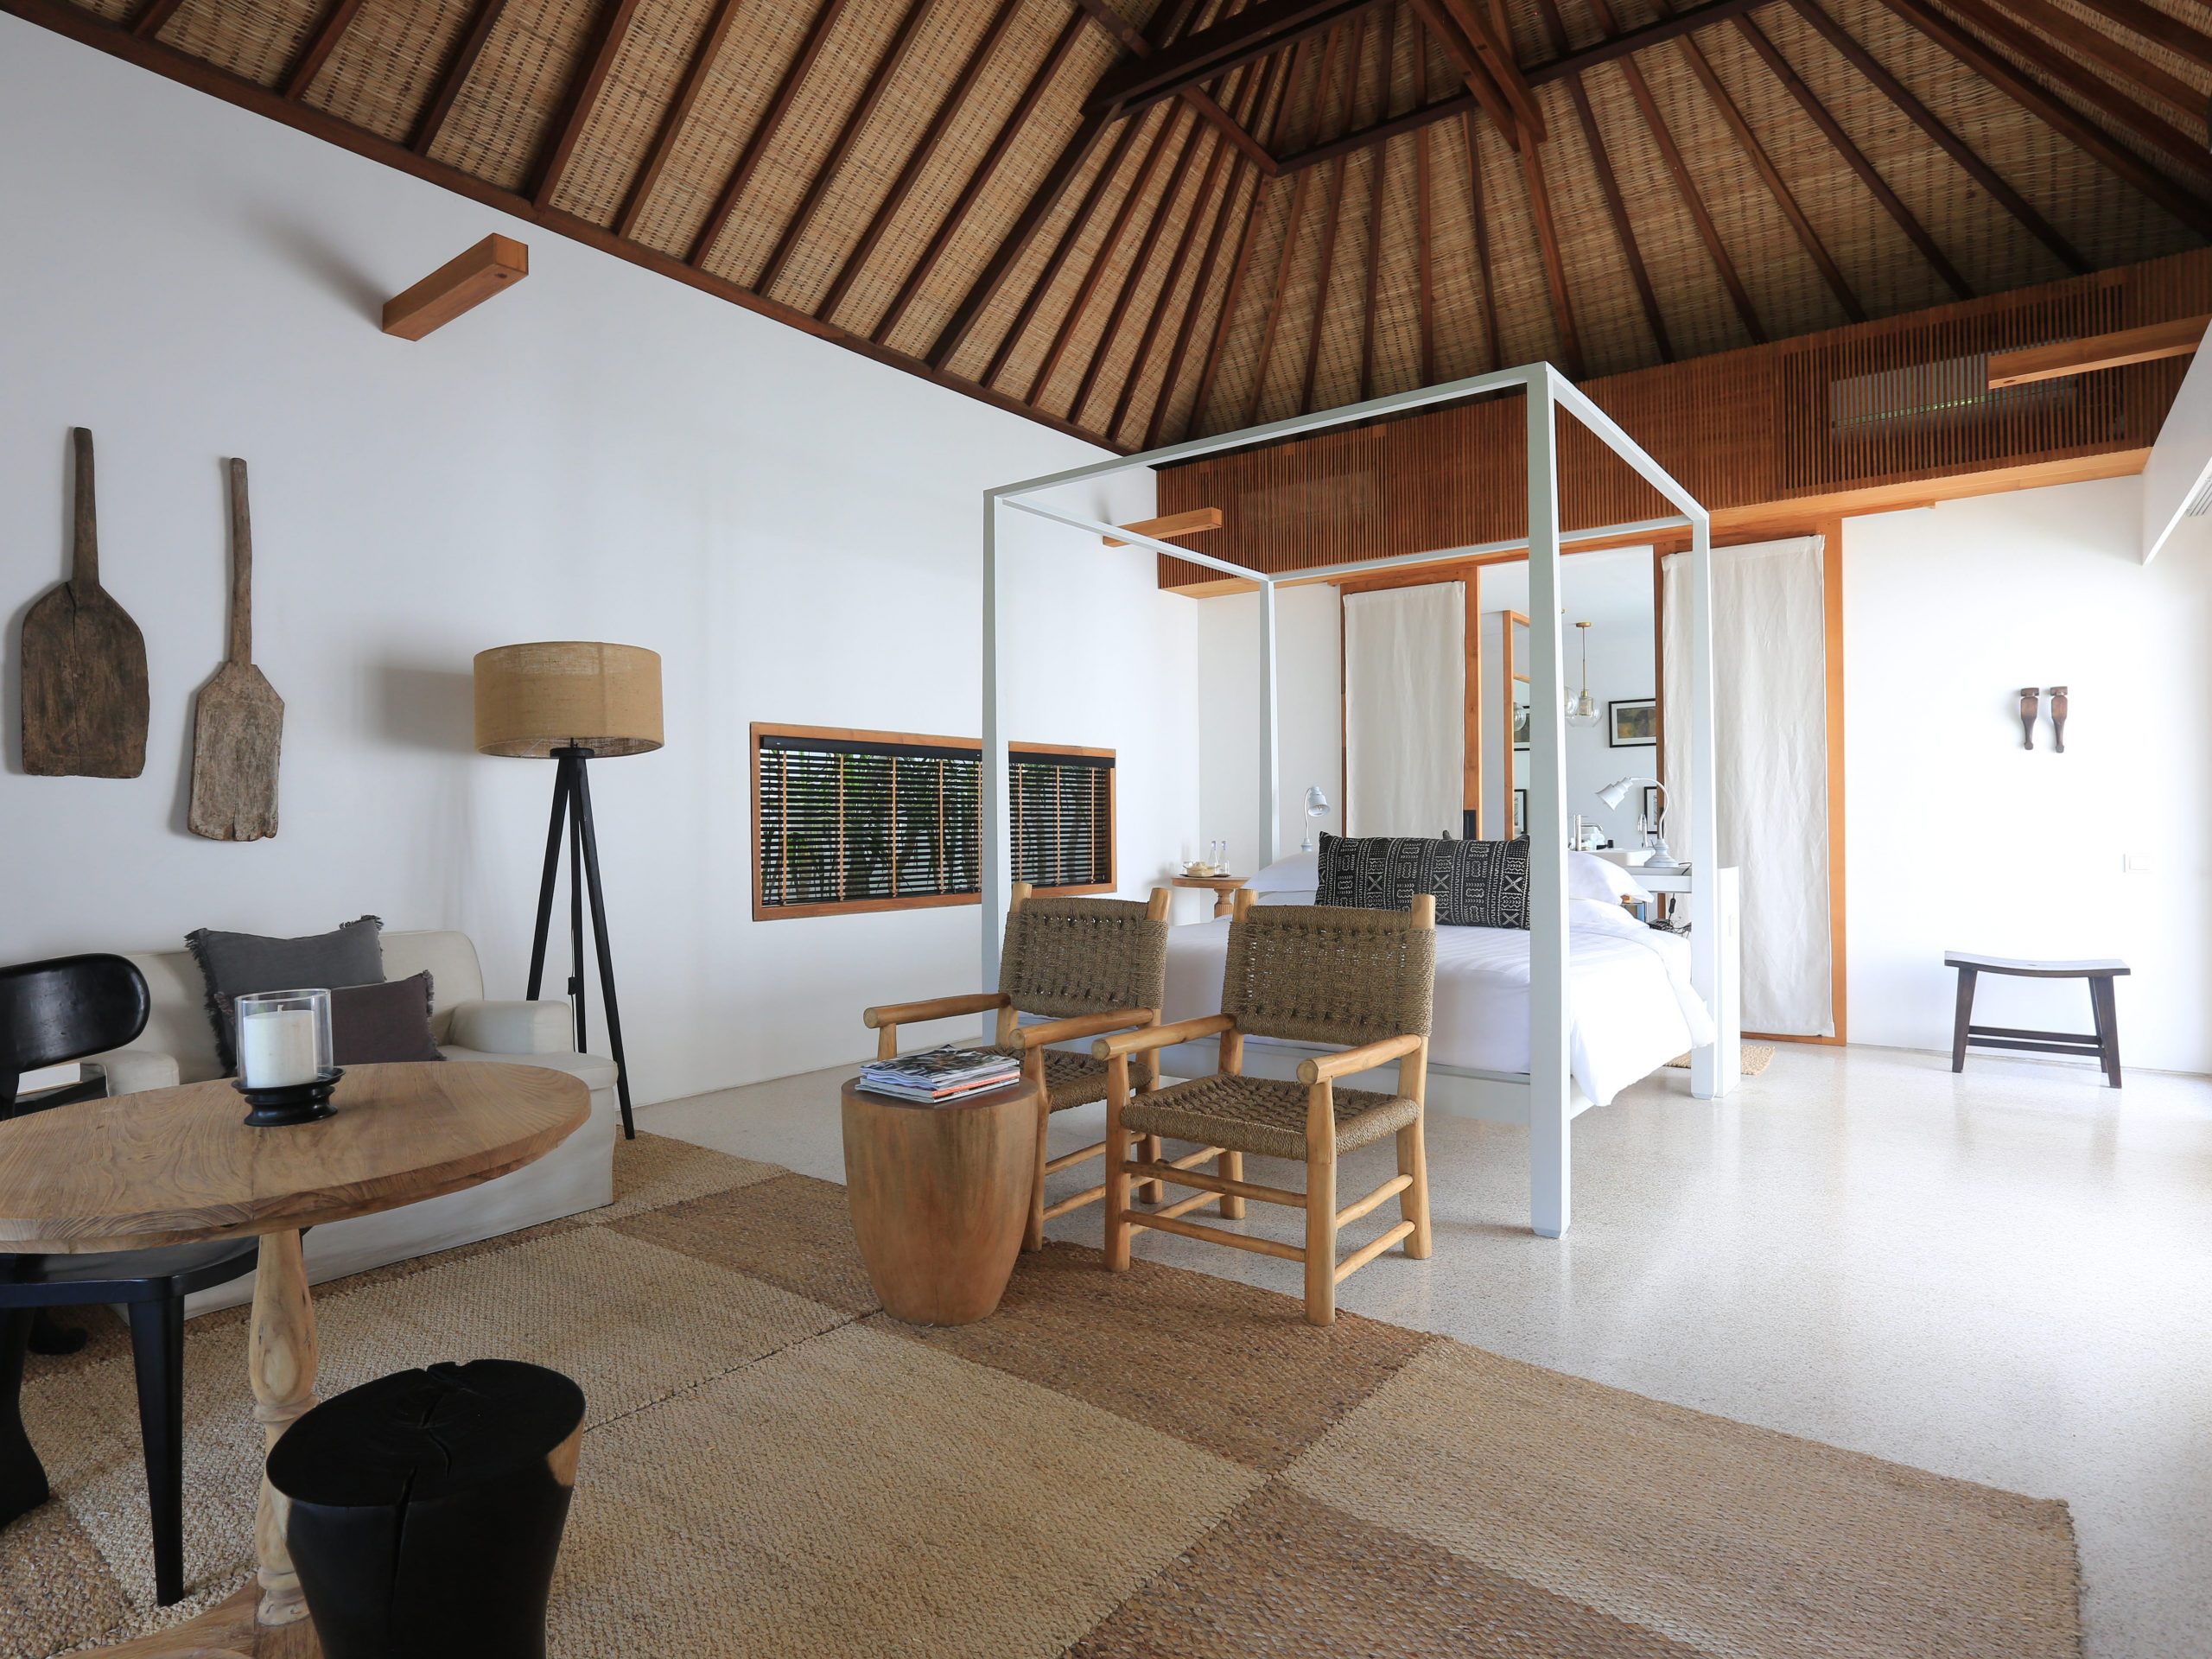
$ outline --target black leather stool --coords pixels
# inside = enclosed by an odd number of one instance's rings
[[[393,1374],[350,1390],[310,1410],[285,1433],[267,1459],[270,1483],[291,1502],[286,1535],[325,1659],[543,1659],[549,1592],[575,1478],[584,1411],[582,1390],[561,1373],[521,1362],[489,1359]]]

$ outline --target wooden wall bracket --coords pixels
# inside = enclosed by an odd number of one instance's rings
[[[1223,512],[1217,508],[1200,508],[1127,524],[1122,527],[1135,533],[1157,539],[1168,540],[1220,529],[1224,522]],[[1125,547],[1128,543],[1111,537],[1101,537],[1106,547]]]
[[[1987,385],[1993,391],[2051,378],[2063,378],[2195,353],[2212,321],[2212,316],[2196,315],[2098,335],[1993,354],[1988,359]]]
[[[416,341],[530,274],[527,245],[495,232],[385,303],[382,315],[383,333]]]
[[[2069,714],[2068,688],[2063,684],[2049,688],[2054,737],[2054,752],[2061,753],[2065,753],[2064,729]]]
[[[2019,714],[2024,740],[2024,749],[2031,750],[2035,747],[2033,736],[2034,728],[2039,709],[2039,688],[2031,686],[2020,689]]]

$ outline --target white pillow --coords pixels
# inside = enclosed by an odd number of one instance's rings
[[[1629,868],[1587,852],[1569,851],[1567,884],[1570,899],[1593,899],[1617,903],[1626,898],[1642,901],[1652,896]]]
[[[1318,851],[1293,854],[1262,869],[1246,884],[1254,893],[1300,892],[1305,896],[1300,902],[1310,902],[1318,888]]]

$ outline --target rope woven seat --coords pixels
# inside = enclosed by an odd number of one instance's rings
[[[1258,1077],[1218,1075],[1170,1085],[1167,1089],[1135,1097],[1121,1115],[1129,1130],[1252,1154],[1304,1162],[1307,1156],[1307,1090],[1302,1084]],[[1339,1088],[1334,1091],[1335,1146],[1338,1154],[1384,1140],[1415,1122],[1420,1104],[1408,1096]]]
[[[1105,1065],[1081,1053],[1048,1047],[1042,1053],[1048,1109],[1054,1112],[1105,1100],[1107,1092],[1107,1070]],[[1023,1061],[1027,1056],[1019,1046],[989,1046],[982,1051]]]

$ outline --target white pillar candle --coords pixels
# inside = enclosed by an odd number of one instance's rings
[[[316,1030],[314,1013],[305,1007],[248,1014],[240,1020],[239,1052],[242,1077],[247,1087],[257,1090],[313,1084],[318,1077]]]

